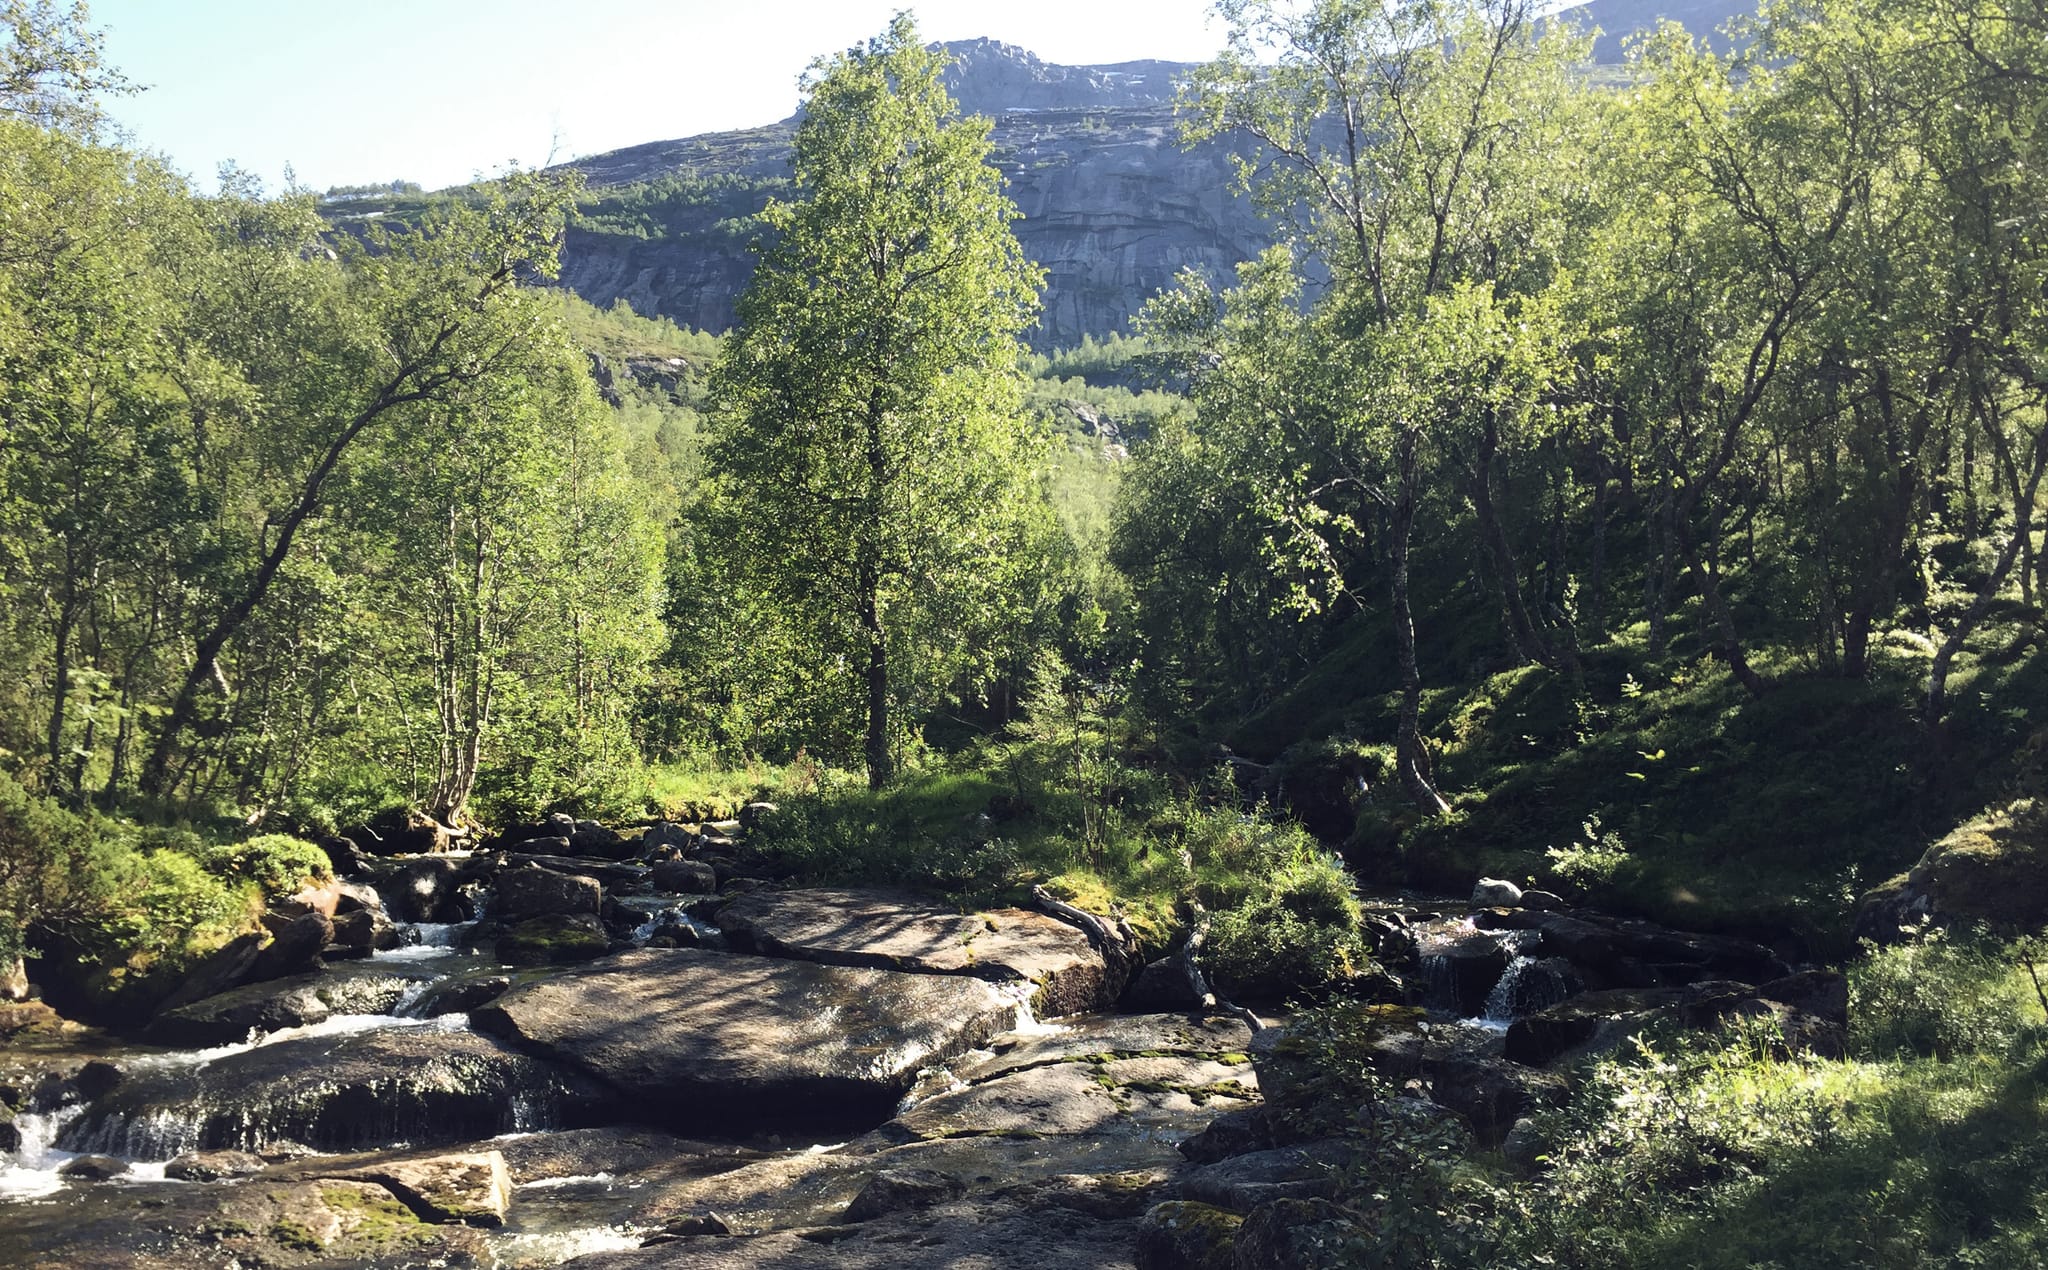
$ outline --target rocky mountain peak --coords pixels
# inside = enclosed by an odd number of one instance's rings
[[[1045,62],[1029,50],[988,37],[934,45],[954,59],[946,74],[947,87],[966,112],[998,118],[1011,113],[1090,109],[1123,109],[1171,104],[1176,76],[1190,69],[1186,64],[1160,61],[1142,61],[1096,66],[1069,66]]]

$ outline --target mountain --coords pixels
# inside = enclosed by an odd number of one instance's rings
[[[1045,350],[1124,330],[1131,315],[1185,267],[1223,281],[1272,240],[1249,201],[1232,193],[1231,148],[1221,143],[1181,149],[1172,112],[1174,81],[1192,66],[1157,60],[1079,67],[1048,63],[1016,45],[981,39],[941,45],[953,59],[946,83],[964,111],[993,119],[994,156],[1024,217],[1013,226],[1025,252],[1048,270],[1042,321],[1031,342]],[[731,326],[734,300],[752,272],[747,220],[773,193],[788,193],[788,162],[796,117],[763,127],[648,143],[576,160],[594,193],[564,244],[563,282],[603,308],[622,298],[640,313],[714,332]],[[1595,46],[1595,62],[1621,62],[1623,37],[1668,16],[1703,34],[1750,10],[1751,0],[1595,0],[1564,12],[1605,32]]]
[[[1013,226],[1026,253],[1048,270],[1042,322],[1032,342],[1054,348],[1122,330],[1144,300],[1190,266],[1223,280],[1271,240],[1247,200],[1231,193],[1230,149],[1214,143],[1183,151],[1172,113],[1173,81],[1186,65],[1150,60],[1088,67],[1050,64],[1015,46],[984,39],[949,43],[948,87],[965,112],[992,118],[994,157],[1024,218]],[[599,196],[565,242],[563,280],[600,307],[623,297],[638,311],[711,331],[731,325],[734,299],[752,269],[743,219],[785,186],[794,118],[767,127],[645,144],[574,161]]]

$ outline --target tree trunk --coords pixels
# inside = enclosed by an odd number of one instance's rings
[[[1716,569],[1705,559],[1691,528],[1680,519],[1673,518],[1680,544],[1688,565],[1700,582],[1706,615],[1710,623],[1716,653],[1728,666],[1731,673],[1754,698],[1764,696],[1768,684],[1749,664]]]
[[[867,714],[865,753],[870,789],[881,790],[893,780],[894,771],[889,742],[889,672],[886,634],[881,624],[879,602],[871,589],[863,599],[861,613],[862,626],[869,640],[869,658],[866,670]]]
[[[1427,815],[1442,815],[1450,809],[1433,784],[1419,728],[1420,679],[1409,590],[1409,550],[1417,496],[1417,451],[1419,438],[1413,429],[1403,431],[1398,450],[1399,482],[1391,529],[1391,598],[1402,688],[1402,696],[1397,727],[1397,766],[1403,788],[1417,808]]]

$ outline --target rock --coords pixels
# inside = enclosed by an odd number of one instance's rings
[[[244,1041],[252,1030],[267,1032],[322,1022],[333,1012],[313,988],[318,976],[306,976],[296,980],[253,983],[156,1016],[144,1033],[153,1042],[169,1046],[201,1048]]]
[[[1515,1121],[1501,1144],[1501,1152],[1506,1161],[1525,1175],[1538,1171],[1542,1162],[1541,1158],[1551,1149],[1532,1118],[1522,1118]]]
[[[335,883],[337,895],[334,916],[338,917],[354,912],[367,910],[379,914],[384,914],[384,900],[373,886],[363,883],[345,880]]]
[[[271,912],[286,917],[295,917],[315,912],[330,919],[335,915],[342,892],[342,883],[334,878],[324,883],[307,886],[290,896],[270,900],[269,907]]]
[[[262,947],[262,936],[253,932],[238,937],[206,957],[188,972],[182,984],[157,1005],[159,1012],[176,1008],[217,994],[244,981],[255,964]]]
[[[57,1168],[58,1175],[70,1179],[90,1181],[104,1181],[127,1173],[131,1170],[127,1162],[110,1156],[93,1154],[80,1156],[66,1161]]]
[[[173,1180],[207,1182],[261,1172],[267,1166],[264,1160],[252,1153],[230,1150],[187,1153],[177,1157],[165,1165],[165,1176]]]
[[[650,875],[651,884],[662,890],[680,894],[709,894],[718,891],[718,879],[715,869],[707,863],[693,860],[672,860],[655,863]]]
[[[811,889],[790,891],[755,890],[720,909],[715,921],[736,947],[830,964],[897,969],[929,974],[966,974],[998,981],[1027,981],[1037,986],[1033,1006],[1042,1017],[1106,1007],[1109,985],[1106,965],[1081,931],[1042,914],[1013,908],[978,914],[956,914],[917,900],[878,891]]]
[[[1441,1059],[1428,1065],[1430,1097],[1435,1104],[1460,1114],[1482,1146],[1492,1149],[1501,1143],[1517,1119],[1542,1105],[1562,1103],[1568,1093],[1563,1079],[1499,1058],[1472,1056]]]
[[[498,998],[512,986],[512,978],[503,974],[487,973],[455,978],[429,989],[419,1000],[416,1007],[419,1016],[431,1018],[476,1009]]]
[[[1497,936],[1483,930],[1458,933],[1433,932],[1418,944],[1418,953],[1431,1004],[1468,1018],[1482,1013],[1489,995],[1507,968],[1512,955]]]
[[[2048,923],[2048,804],[2024,798],[1969,820],[1930,846],[1913,868],[1863,896],[1855,917],[1855,936],[1893,944],[1927,926],[1966,928],[1980,923],[2003,931],[2037,930]]]
[[[1512,882],[1501,879],[1483,878],[1475,885],[1470,902],[1476,907],[1519,907],[1524,896],[1521,888]]]
[[[612,830],[593,821],[584,820],[575,822],[569,837],[569,845],[575,853],[617,860],[634,854],[635,844]]]
[[[961,1180],[948,1174],[928,1169],[904,1168],[886,1168],[874,1173],[845,1210],[844,1221],[863,1222],[905,1209],[926,1208],[963,1196],[967,1188]]]
[[[267,981],[319,968],[319,953],[332,942],[333,926],[330,917],[318,911],[308,911],[280,922],[266,917],[266,926],[270,927],[273,938],[261,951],[250,973],[252,979]]]
[[[650,1246],[673,1239],[709,1236],[728,1236],[734,1233],[731,1224],[720,1214],[708,1210],[701,1213],[693,1213],[674,1218],[665,1223],[659,1235],[646,1241],[642,1246]]]
[[[1217,1117],[1199,1133],[1181,1142],[1177,1149],[1189,1162],[1197,1165],[1214,1163],[1224,1159],[1273,1148],[1272,1132],[1264,1106],[1229,1111]]]
[[[451,1222],[494,1227],[503,1225],[512,1194],[512,1184],[503,1155],[497,1149],[484,1152],[451,1154],[383,1162],[335,1176],[377,1183],[395,1195],[425,1222]]]
[[[648,1122],[683,1128],[791,1123],[840,1124],[879,1120],[908,1091],[917,1069],[983,1042],[1010,1025],[1015,1010],[987,985],[968,978],[907,974],[686,950],[640,950],[519,987],[471,1015],[475,1026],[529,1051],[570,1065],[610,1085]]]
[[[1521,892],[1520,907],[1535,911],[1557,911],[1568,907],[1563,897],[1546,890],[1532,889]]]
[[[399,921],[425,923],[442,923],[468,920],[474,916],[460,889],[465,877],[466,862],[451,857],[436,857],[407,862],[397,873],[385,878],[379,889],[388,912]]]
[[[0,1152],[15,1153],[21,1149],[22,1141],[21,1131],[15,1122],[15,1111],[0,1102]]]
[[[509,920],[527,917],[579,915],[597,915],[602,908],[603,888],[596,880],[587,877],[569,876],[539,867],[529,866],[505,870],[498,875],[495,914]]]
[[[197,1151],[229,1149],[266,1153],[288,1142],[323,1151],[362,1150],[403,1142],[427,1146],[473,1141],[538,1125],[567,1123],[592,1112],[600,1090],[466,1031],[423,1026],[284,1040],[202,1064],[135,1068],[117,1090],[94,1101],[59,1140],[64,1150],[162,1160]]]
[[[530,917],[511,925],[498,936],[495,947],[499,961],[516,966],[562,964],[590,960],[611,951],[611,940],[597,917],[588,913]]]
[[[1731,980],[1754,984],[1785,976],[1790,970],[1774,951],[1749,940],[1674,930],[1643,921],[1620,919],[1588,911],[1550,912],[1524,909],[1476,914],[1474,920],[1499,929],[1537,932],[1542,952],[1567,958],[1592,988],[1677,986],[1711,980]]]
[[[1603,1032],[1613,1032],[1618,1026],[1630,1030],[1659,1010],[1677,1003],[1681,994],[1677,989],[1608,989],[1582,993],[1552,1007],[1513,1021],[1507,1030],[1503,1052],[1508,1061],[1540,1068],[1564,1055],[1591,1043]]]
[[[748,830],[752,830],[779,813],[779,806],[773,802],[756,801],[745,804],[741,809],[737,818],[740,828]]]
[[[1187,1201],[1169,1201],[1149,1208],[1137,1226],[1136,1270],[1232,1270],[1232,1248],[1243,1217],[1206,1204]]]
[[[1196,1168],[1183,1177],[1180,1188],[1181,1197],[1241,1214],[1275,1199],[1334,1195],[1340,1171],[1367,1158],[1363,1146],[1337,1138],[1313,1143],[1246,1153]]]
[[[1155,960],[1145,966],[1126,989],[1119,1007],[1123,1009],[1142,1012],[1156,1012],[1188,1007],[1198,1003],[1180,959],[1168,957]]]
[[[694,835],[682,825],[671,821],[658,821],[643,832],[639,844],[643,854],[660,847],[672,847],[680,850],[694,846]]]
[[[338,914],[331,923],[332,946],[340,955],[366,957],[375,951],[399,946],[399,936],[396,926],[379,910],[364,908]]]
[[[373,1182],[341,1178],[320,1178],[288,1184],[236,1186],[201,1192],[202,1198],[217,1192],[218,1198],[200,1210],[208,1215],[180,1233],[225,1257],[224,1265],[289,1266],[409,1267],[488,1264],[489,1249],[481,1232],[422,1220],[396,1194]]]
[[[344,836],[331,834],[320,837],[316,843],[328,856],[334,874],[340,878],[351,877],[361,872],[365,866],[365,855],[354,840]]]
[[[1233,1244],[1233,1270],[1337,1270],[1362,1264],[1362,1244],[1368,1233],[1333,1202],[1318,1199],[1282,1199],[1261,1206],[1247,1215]]]

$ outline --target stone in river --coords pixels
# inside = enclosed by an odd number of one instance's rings
[[[845,889],[808,889],[788,891],[754,891],[721,908],[716,923],[738,945],[770,954],[831,964],[896,969],[931,974],[965,974],[998,981],[1027,981],[1037,986],[1033,1008],[1046,1017],[1108,1006],[1106,967],[1084,933],[1043,914],[1014,908],[967,915],[887,892]]]
[[[473,1025],[534,1054],[570,1065],[611,1086],[642,1120],[684,1130],[723,1125],[852,1125],[879,1122],[910,1087],[918,1068],[969,1049],[1012,1025],[1016,1006],[989,985],[968,977],[910,974],[691,950],[647,950],[623,953],[544,981],[525,984],[472,1014]]]

